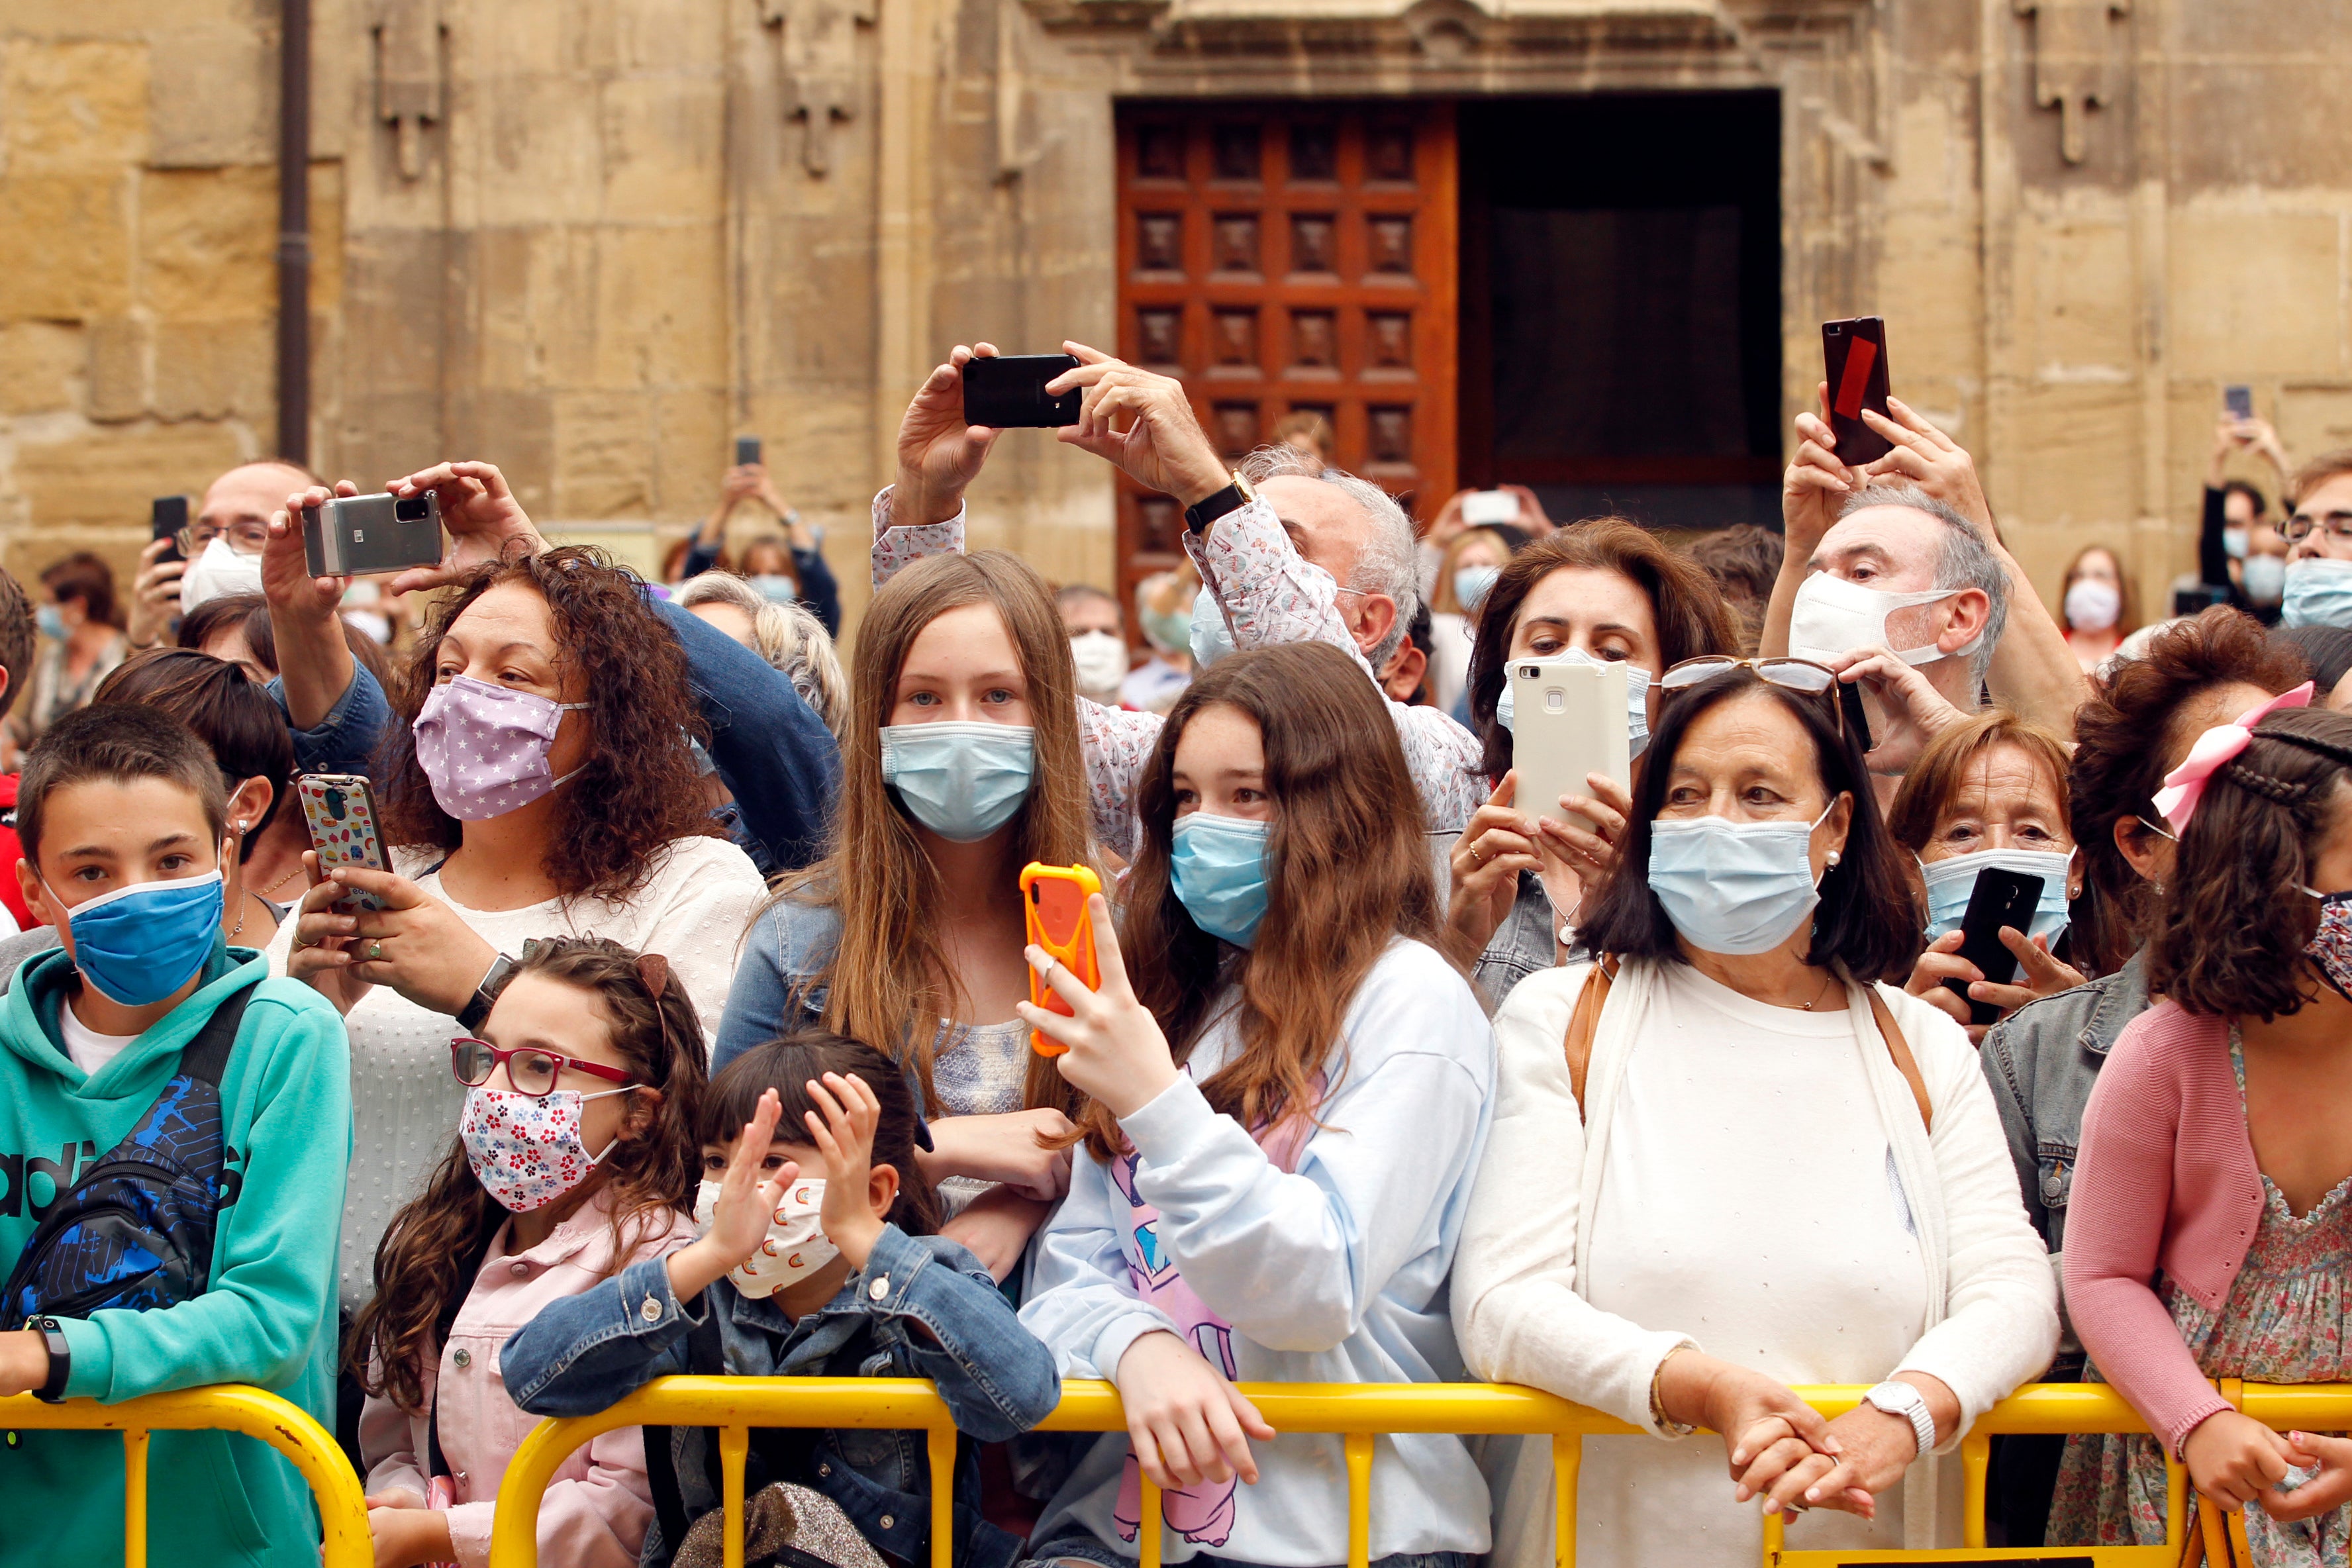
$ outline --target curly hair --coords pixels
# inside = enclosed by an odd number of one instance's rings
[[[2234,609],[2218,606],[2154,634],[2141,658],[2122,662],[2100,693],[2078,710],[2074,721],[2075,751],[2069,781],[2071,828],[2086,869],[2085,894],[2076,904],[2073,932],[2076,954],[2100,974],[2118,971],[2138,948],[2153,914],[2150,890],[2115,842],[2117,823],[2134,817],[2160,821],[2151,800],[2176,750],[2184,750],[2187,738],[2173,733],[2182,707],[2215,688],[2245,683],[2276,695],[2305,679],[2302,654],[2269,637],[2255,620]]]
[[[2321,709],[2278,712],[2261,721],[2244,751],[2214,773],[2180,837],[2172,883],[2148,940],[2148,985],[2193,1014],[2273,1017],[2294,1013],[2315,995],[2315,981],[2305,952],[2317,925],[2318,903],[2307,894],[2318,853],[2336,823],[2352,777],[2352,717]]]
[[[462,825],[441,809],[416,755],[411,725],[436,683],[439,646],[457,620],[486,591],[509,583],[527,584],[545,598],[562,661],[580,668],[593,747],[577,777],[561,793],[543,866],[562,896],[621,901],[645,884],[663,846],[680,838],[719,835],[707,812],[687,739],[709,734],[690,696],[686,660],[676,638],[648,603],[639,580],[598,549],[564,547],[478,571],[434,611],[389,693],[403,722],[389,726],[376,773],[386,784],[380,816],[389,842],[399,847],[451,849],[462,843]]]
[[[610,940],[584,935],[529,942],[509,977],[533,973],[583,992],[637,1080],[659,1093],[652,1113],[627,1121],[598,1163],[596,1180],[609,1195],[614,1267],[691,1207],[699,1175],[698,1126],[708,1074],[704,1033],[691,1001],[660,955],[641,955]],[[424,1408],[423,1368],[446,1337],[495,1235],[510,1215],[475,1176],[462,1139],[457,1139],[420,1194],[399,1211],[377,1245],[373,1273],[377,1293],[352,1322],[346,1358],[364,1390],[413,1412]]]

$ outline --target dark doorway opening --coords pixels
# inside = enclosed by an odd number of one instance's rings
[[[1779,97],[1769,90],[1465,100],[1459,107],[1461,208],[1460,468],[1463,484],[1528,483],[1557,521],[1615,511],[1659,528],[1702,529],[1749,521],[1778,528],[1781,372]]]

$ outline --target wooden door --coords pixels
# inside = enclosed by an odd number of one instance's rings
[[[1381,484],[1420,516],[1434,511],[1454,487],[1457,241],[1454,121],[1451,103],[1402,100],[1371,103],[1129,102],[1118,108],[1119,355],[1182,380],[1209,437],[1232,458],[1271,440],[1286,414],[1320,413],[1337,432],[1336,465]],[[1121,598],[1131,605],[1135,581],[1181,560],[1181,507],[1122,479],[1118,513]]]

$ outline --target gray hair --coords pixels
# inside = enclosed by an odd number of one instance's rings
[[[1937,589],[1979,589],[1990,602],[1982,636],[1970,659],[1971,682],[1981,689],[1996,647],[2004,630],[2009,608],[2010,578],[1976,524],[1955,508],[1911,483],[1870,485],[1852,495],[1839,510],[1839,521],[1872,507],[1898,507],[1928,514],[1945,526],[1933,584]]]
[[[1364,656],[1377,675],[1406,637],[1420,602],[1416,531],[1410,517],[1393,499],[1377,485],[1341,469],[1323,465],[1315,456],[1286,444],[1260,447],[1242,458],[1237,470],[1255,486],[1276,478],[1301,477],[1333,485],[1354,500],[1372,525],[1344,588],[1389,597],[1396,606],[1396,620],[1387,635]]]
[[[743,578],[730,572],[713,570],[694,576],[675,590],[677,603],[686,609],[706,603],[724,603],[742,610],[751,621],[754,649],[772,668],[788,677],[796,691],[838,739],[849,716],[848,688],[832,639],[820,620],[802,604],[772,601]]]

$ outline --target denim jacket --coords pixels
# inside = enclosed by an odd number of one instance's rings
[[[1475,966],[1472,978],[1489,1009],[1499,1008],[1513,988],[1531,973],[1554,967],[1558,961],[1557,938],[1559,921],[1538,877],[1522,871],[1514,902]]]
[[[746,937],[725,1006],[712,1042],[710,1066],[714,1075],[744,1051],[798,1026],[814,1026],[822,1021],[828,989],[814,978],[831,966],[840,940],[841,919],[835,907],[788,896],[772,901],[757,917]]]
[[[1060,1384],[1051,1352],[1019,1324],[985,1269],[961,1246],[938,1237],[913,1237],[887,1225],[866,1264],[824,1308],[790,1321],[772,1299],[745,1297],[723,1278],[688,1303],[676,1298],[663,1258],[635,1264],[586,1293],[552,1302],[505,1343],[500,1364],[509,1394],[525,1412],[557,1416],[598,1413],[656,1377],[709,1371],[741,1376],[891,1376],[932,1378],[961,1432],[977,1442],[1001,1441],[1033,1427],[1057,1405]],[[929,1560],[929,1476],[925,1434],[858,1428],[803,1431],[755,1428],[745,1492],[781,1479],[810,1487],[833,1500],[877,1549],[907,1563]],[[671,1498],[663,1498],[662,1466],[653,1466],[657,1513],[640,1558],[646,1568],[666,1566],[677,1547],[663,1527],[674,1509],[688,1522],[720,1504],[716,1435],[707,1428],[668,1428]],[[1022,1542],[982,1520],[977,1452],[961,1443],[957,1465],[955,1561],[971,1568],[1007,1568],[1020,1558]]]
[[[2057,1270],[2063,1252],[2067,1205],[2084,1110],[2097,1074],[2125,1026],[2150,1007],[2144,952],[2136,954],[2119,970],[2074,988],[2029,1003],[1988,1030],[1979,1055],[2007,1139],[2028,1217],[2043,1237]],[[2063,1277],[2061,1366],[2079,1365],[2082,1352],[2063,1314]]]

